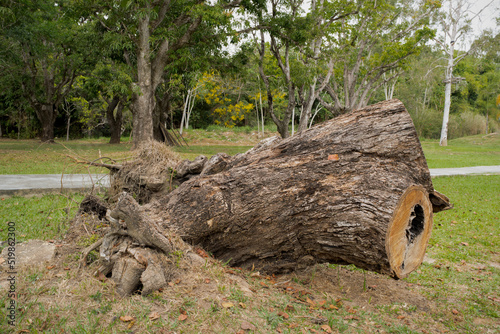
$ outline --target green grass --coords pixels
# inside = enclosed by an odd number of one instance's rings
[[[429,168],[447,168],[462,167],[483,166],[500,165],[500,134],[486,136],[484,135],[479,135],[455,139],[449,141],[446,147],[439,146],[439,141],[422,140],[422,145],[427,161]]]
[[[33,239],[41,239],[45,240],[61,238],[67,230],[68,226],[69,220],[73,218],[80,202],[84,197],[79,194],[72,194],[67,196],[59,195],[45,195],[41,197],[0,197],[0,240],[4,241],[7,240],[7,222],[15,222],[16,240],[21,241]]]
[[[78,158],[82,158],[88,160],[93,160],[99,158],[100,156],[115,159],[120,159],[130,156],[131,143],[123,143],[119,145],[113,145],[107,144],[107,138],[95,139],[97,140],[58,141],[54,144],[43,144],[35,140],[0,140],[0,174],[50,174],[71,173],[75,174],[82,173],[87,173],[88,169],[86,165],[76,163],[73,159],[69,158],[68,155]],[[103,172],[102,169],[92,167],[91,172]]]
[[[430,241],[433,256],[437,256],[444,260],[458,262],[462,260],[469,261],[473,259],[482,263],[492,260],[492,256],[497,256],[498,248],[500,244],[500,175],[490,175],[486,176],[462,176],[433,178],[433,184],[436,189],[449,197],[454,206],[452,210],[442,212],[435,215],[433,237]]]

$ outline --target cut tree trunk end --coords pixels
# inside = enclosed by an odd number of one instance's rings
[[[209,159],[199,158],[192,162],[183,162],[176,168],[179,187],[169,193],[163,193],[148,204],[139,206],[129,194],[123,193],[111,215],[117,221],[113,230],[137,243],[164,253],[175,251],[181,243],[171,244],[174,236],[182,238],[183,242],[201,247],[229,265],[275,273],[291,271],[320,262],[348,264],[403,279],[421,264],[432,229],[433,213],[451,208],[448,198],[434,190],[425,158],[410,116],[400,101],[391,99],[336,118],[283,140],[276,137],[264,140],[246,153],[230,157],[224,154],[218,154]],[[103,241],[101,254],[110,252]]]

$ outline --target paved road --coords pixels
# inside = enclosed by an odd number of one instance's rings
[[[430,169],[431,177],[442,176],[466,175],[479,174],[500,174],[500,166],[498,165],[496,166],[479,166],[473,167],[451,168],[442,168]]]
[[[33,174],[29,175],[0,175],[0,195],[29,195],[45,193],[57,193],[62,189],[67,191],[91,188],[93,185],[103,187],[109,187],[109,176],[106,174],[70,174],[66,175],[54,174],[46,175]],[[429,169],[432,177],[441,176],[466,175],[477,174],[500,174],[500,165],[495,166],[484,166],[456,168],[449,168]]]
[[[58,174],[21,174],[19,175],[0,175],[0,195],[26,195],[46,193],[56,193],[62,190],[67,191],[72,191],[92,188],[92,186],[109,187],[109,175],[105,174],[68,174],[64,175]]]

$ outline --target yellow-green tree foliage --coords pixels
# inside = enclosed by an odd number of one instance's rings
[[[251,113],[254,108],[253,104],[248,102],[242,98],[245,94],[244,89],[244,85],[237,80],[227,79],[223,79],[214,71],[209,72],[204,72],[198,82],[196,87],[200,87],[197,98],[203,98],[208,105],[213,106],[212,111],[212,115],[215,119],[215,124],[222,125],[226,127],[231,128],[240,123]]]

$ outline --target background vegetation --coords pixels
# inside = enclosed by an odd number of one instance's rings
[[[143,118],[153,122],[154,137],[161,138],[158,126],[204,129],[214,125],[229,127],[273,127],[284,136],[364,105],[391,98],[401,99],[411,114],[421,138],[438,138],[441,127],[444,98],[444,71],[446,51],[437,41],[442,29],[437,23],[447,13],[438,1],[343,0],[314,2],[273,0],[217,1],[210,3],[194,0],[177,1],[173,8],[168,1],[138,1],[23,0],[0,1],[0,137],[23,139],[39,137],[46,141],[55,137],[72,139],[110,136],[115,143],[123,136],[129,137],[134,128],[134,116],[147,111],[149,116]],[[454,67],[454,76],[461,79],[453,83],[449,137],[453,138],[497,131],[499,127],[500,33],[488,29],[473,37],[470,33],[470,21],[464,20],[464,30],[469,39],[454,51],[457,57],[466,57]],[[144,75],[150,73],[155,86],[152,92],[146,91]],[[146,52],[152,64],[141,64],[141,52]],[[151,92],[153,96],[147,106],[139,100]],[[151,35],[146,44],[139,42],[144,34]]]

